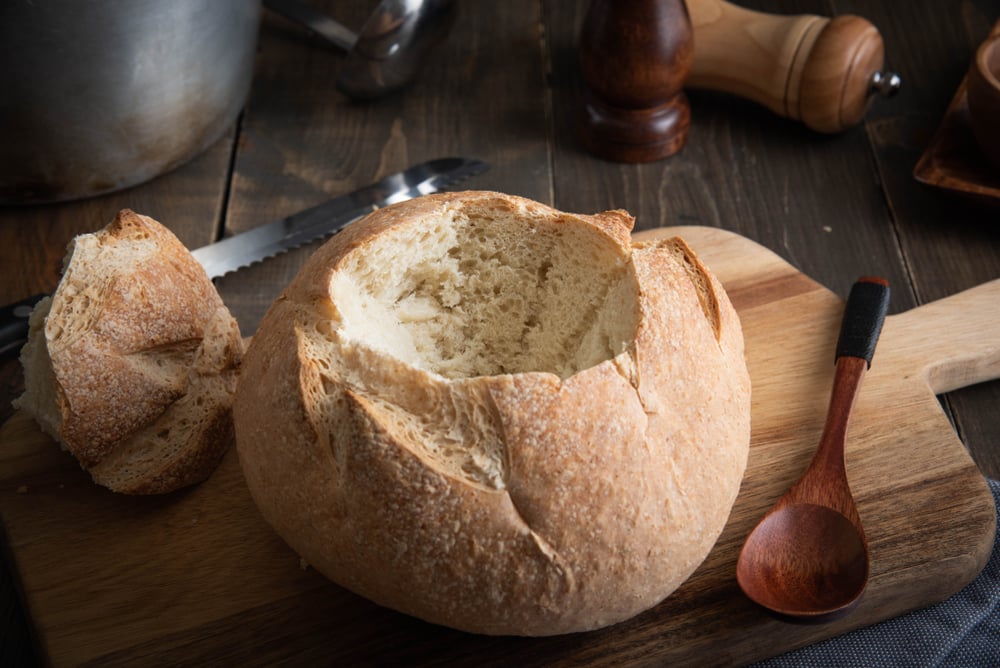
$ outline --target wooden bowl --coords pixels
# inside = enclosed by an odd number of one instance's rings
[[[971,123],[977,142],[984,153],[996,167],[1000,170],[1000,35],[995,35],[982,43],[976,53],[969,71],[967,92]]]

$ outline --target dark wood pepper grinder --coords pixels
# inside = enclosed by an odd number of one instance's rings
[[[581,69],[585,85],[581,134],[583,143],[589,151],[603,158],[623,162],[648,162],[668,157],[683,148],[690,122],[690,108],[683,89],[693,59],[693,30],[684,0],[592,0],[582,27],[578,49]]]

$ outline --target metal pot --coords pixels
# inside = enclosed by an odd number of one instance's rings
[[[0,203],[27,203],[75,199],[113,191],[143,182],[186,162],[216,141],[234,123],[250,88],[260,17],[261,0],[5,0],[0,7]]]

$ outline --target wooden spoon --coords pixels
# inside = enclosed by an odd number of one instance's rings
[[[750,599],[779,615],[819,622],[837,618],[852,609],[859,601],[866,587],[869,575],[869,555],[866,537],[847,480],[844,458],[844,449],[849,418],[864,375],[869,367],[889,303],[889,284],[882,278],[863,277],[855,283],[848,298],[836,351],[836,372],[824,430],[817,450],[805,473],[762,519],[747,538],[737,562],[737,579],[741,588]]]

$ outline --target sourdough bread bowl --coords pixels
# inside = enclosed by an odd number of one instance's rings
[[[247,351],[234,407],[238,454],[251,494],[265,519],[303,559],[331,580],[380,604],[438,624],[484,634],[547,635],[590,630],[622,621],[657,604],[679,586],[707,556],[727,520],[745,469],[749,440],[750,388],[739,321],[721,285],[679,238],[652,244],[631,244],[632,218],[621,210],[586,216],[564,213],[529,200],[487,191],[426,196],[378,210],[322,245],[271,307]]]
[[[207,479],[233,441],[231,409],[243,346],[238,326],[203,269],[186,248],[165,226],[150,218],[125,209],[101,231],[76,237],[70,244],[59,285],[53,295],[42,300],[30,315],[29,338],[21,353],[26,390],[13,404],[34,417],[43,429],[70,451],[98,484],[124,494],[164,494]]]

